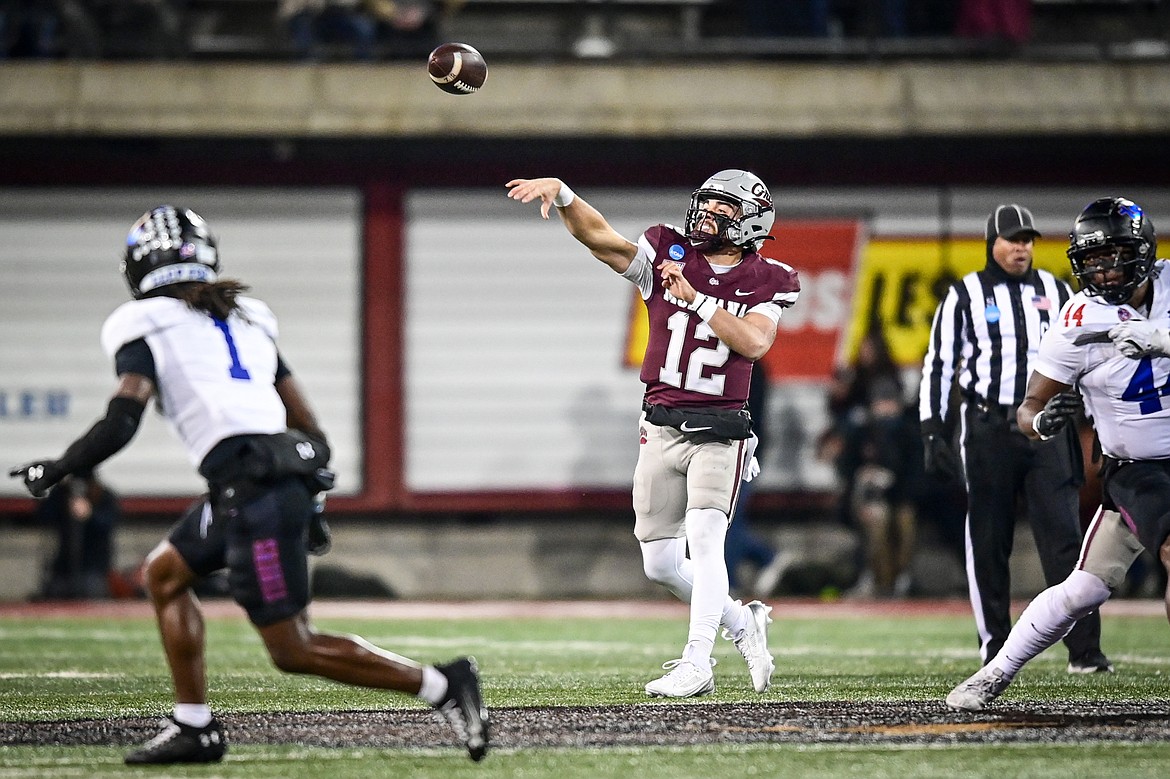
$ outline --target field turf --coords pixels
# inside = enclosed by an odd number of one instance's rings
[[[316,603],[312,612],[319,629],[358,634],[380,646],[426,663],[466,654],[477,656],[493,721],[493,750],[481,764],[471,763],[436,714],[409,697],[281,674],[272,668],[255,633],[232,603],[208,602],[208,671],[212,706],[228,726],[230,753],[221,765],[130,769],[120,762],[127,747],[147,738],[171,705],[169,681],[152,618],[143,603],[0,606],[0,777],[180,776],[221,777],[638,777],[957,777],[1165,777],[1170,760],[1170,631],[1159,602],[1117,601],[1104,606],[1103,645],[1118,669],[1115,674],[1073,677],[1066,673],[1063,647],[1055,647],[1030,664],[988,712],[972,715],[949,712],[940,699],[977,666],[972,623],[965,602],[835,603],[776,601],[771,638],[778,665],[771,691],[757,695],[732,644],[718,641],[715,694],[682,703],[647,699],[641,689],[685,641],[686,611],[669,601],[609,603]]]

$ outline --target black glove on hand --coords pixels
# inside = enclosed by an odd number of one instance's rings
[[[10,469],[8,476],[22,479],[25,486],[33,497],[43,498],[47,495],[49,490],[66,476],[67,472],[58,467],[57,462],[53,460],[40,460]]]
[[[1032,424],[1033,428],[1040,436],[1042,440],[1047,440],[1063,429],[1068,422],[1081,411],[1082,403],[1079,393],[1072,391],[1067,391],[1058,394],[1049,399],[1042,410],[1034,418]]]
[[[948,480],[960,477],[961,468],[958,458],[946,439],[941,433],[930,432],[923,435],[924,463],[926,473],[941,480]]]

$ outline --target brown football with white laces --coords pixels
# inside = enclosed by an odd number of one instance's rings
[[[450,42],[439,45],[431,52],[428,59],[428,74],[437,87],[448,93],[458,95],[465,95],[477,92],[487,80],[488,70],[485,60],[477,50],[471,46],[463,43]]]

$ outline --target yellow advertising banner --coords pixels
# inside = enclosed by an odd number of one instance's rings
[[[983,268],[986,263],[986,244],[983,238],[944,240],[916,238],[870,240],[863,248],[855,282],[853,312],[842,358],[849,363],[856,354],[857,346],[874,318],[881,322],[894,359],[902,366],[919,365],[926,351],[932,319],[938,304],[951,283],[969,272]],[[1065,254],[1066,242],[1042,240],[1036,241],[1033,264],[1071,282],[1071,271]]]

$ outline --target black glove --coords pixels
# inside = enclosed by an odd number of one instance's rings
[[[943,426],[936,421],[924,421],[922,427],[922,438],[924,454],[924,468],[926,473],[940,480],[949,480],[957,478],[961,475],[961,465],[957,456],[943,433]]]
[[[1049,399],[1042,410],[1034,418],[1032,424],[1034,429],[1040,436],[1042,440],[1047,440],[1063,429],[1068,422],[1080,412],[1082,403],[1079,393],[1070,390],[1056,395]]]
[[[21,478],[25,486],[34,498],[44,498],[52,487],[62,480],[69,473],[59,467],[56,460],[40,460],[10,469],[8,475],[13,478]]]
[[[324,556],[331,548],[332,541],[331,532],[324,515],[325,505],[325,493],[321,492],[314,499],[313,513],[310,518],[306,533],[305,544],[306,552],[313,556]]]

